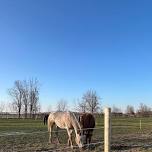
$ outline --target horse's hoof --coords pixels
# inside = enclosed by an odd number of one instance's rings
[[[52,141],[48,141],[49,144],[52,144]]]
[[[71,145],[71,149],[74,149],[73,145],[72,147]]]

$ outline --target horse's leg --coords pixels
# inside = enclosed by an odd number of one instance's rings
[[[70,139],[69,137],[68,139],[67,145],[70,146]],[[68,138],[69,136],[69,135],[68,133]]]
[[[52,132],[53,124],[51,124],[49,130],[49,142],[52,143]]]
[[[60,142],[59,143],[58,133],[58,128],[60,127],[56,126],[56,131],[57,129],[56,134],[58,145]]]
[[[49,130],[49,142],[52,143],[52,127],[50,127]]]
[[[91,139],[92,135],[89,135],[89,145],[91,143]]]
[[[85,131],[86,139],[85,144],[87,144],[88,138],[88,130]]]
[[[68,140],[67,145],[70,146],[70,138],[68,138]]]
[[[85,144],[87,144],[88,138],[88,133],[86,133],[86,140]]]
[[[73,149],[73,145],[71,136],[72,132],[73,131],[68,128],[67,129],[67,132],[69,137],[68,140],[68,145],[71,145],[72,150]]]
[[[89,137],[89,145],[91,142],[91,140],[93,132],[94,131],[90,130],[88,135],[89,135],[88,139]]]

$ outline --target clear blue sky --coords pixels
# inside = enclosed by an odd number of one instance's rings
[[[102,99],[102,106],[110,106],[115,105],[119,107],[123,107],[129,104],[137,107],[141,101],[151,107],[152,95],[152,14],[152,1],[129,0],[125,1],[121,0],[102,1],[78,0],[74,1],[68,0],[43,1],[37,0],[2,0],[0,3],[0,100],[7,100],[7,89],[13,86],[14,81],[26,79],[33,77],[37,77],[41,84],[40,98],[42,106],[46,105],[55,104],[61,98],[67,99],[71,106],[75,98],[80,98],[85,91],[91,88],[96,90],[98,94]]]

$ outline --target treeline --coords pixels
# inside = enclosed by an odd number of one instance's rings
[[[112,107],[112,115],[115,116],[123,116],[121,115],[125,116],[129,116],[146,117],[152,116],[152,108],[143,103],[140,103],[137,109],[135,111],[135,108],[131,105],[127,105],[127,106],[124,112],[123,110],[122,112],[121,108],[119,108],[115,106]]]
[[[24,80],[16,80],[11,88],[8,89],[8,95],[10,96],[9,111],[11,112],[15,112],[18,114],[18,118],[19,118],[24,115],[24,118],[35,118],[36,115],[40,114],[41,110],[41,107],[39,99],[40,89],[40,85],[39,81],[35,78],[34,79]],[[83,113],[87,112],[94,113],[102,114],[103,112],[101,105],[101,99],[100,97],[95,90],[90,89],[83,93],[81,97],[74,102],[73,103],[73,107],[72,109],[68,107],[68,103],[67,100],[63,99],[59,100],[56,104],[56,108],[53,108],[53,111],[63,111],[70,110]],[[124,110],[115,106],[112,107],[112,115],[117,116],[123,116],[121,115],[130,116],[152,116],[152,108],[151,108],[146,105],[142,103],[141,102],[139,106],[135,111],[135,108],[131,105],[126,106],[126,109]],[[5,103],[1,102],[0,103],[0,111],[1,115],[5,110],[6,112],[6,107]],[[51,104],[51,102],[49,106],[48,104],[48,109],[46,109],[46,112],[52,112]]]

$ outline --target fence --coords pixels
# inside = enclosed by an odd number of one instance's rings
[[[152,119],[149,117],[116,117],[110,115],[110,109],[105,109],[105,120],[102,116],[96,117],[96,128],[94,128],[93,137],[92,141],[90,145],[91,146],[85,145],[88,148],[84,151],[100,152],[102,151],[121,152],[135,152],[133,151],[140,152],[152,152]],[[71,151],[71,148],[66,145],[67,141],[67,134],[66,130],[59,130],[59,136],[61,144],[57,145],[56,143],[52,144],[48,143],[48,137],[47,126],[44,126],[42,121],[38,120],[26,119],[28,120],[20,119],[21,120],[15,119],[0,119],[0,152],[11,152],[24,151],[31,152],[35,151],[39,152],[41,151],[45,152],[58,151],[66,152],[67,151]],[[76,145],[73,151],[79,151]],[[55,143],[55,131],[54,129],[54,136],[53,138]],[[11,127],[11,133],[9,126]],[[26,121],[26,124],[23,123]]]
[[[55,136],[55,134],[54,135],[53,140],[54,138],[54,144],[52,144],[48,143],[48,132],[46,131],[42,132],[33,132],[29,133],[23,132],[4,133],[0,135],[0,149],[1,152],[10,151],[10,152],[23,151],[31,152],[34,151],[52,152],[57,151],[71,151],[71,148],[68,146],[66,146],[66,142],[65,139],[67,139],[67,134],[66,130],[59,130],[60,140],[61,141],[63,141],[58,145],[56,145]],[[101,151],[101,147],[99,146],[103,145],[103,141],[95,140],[95,136],[92,143],[91,141],[91,144],[88,144],[84,145],[86,149],[87,150],[92,149],[97,151]],[[98,131],[99,133],[102,128],[94,128],[94,132]],[[74,146],[74,150],[77,151],[78,151],[78,146]],[[5,142],[6,141],[3,145],[1,140],[2,138]],[[54,132],[52,133],[56,133],[56,131],[52,131]],[[94,134],[98,135],[96,133]]]
[[[18,113],[14,112],[0,112],[0,118],[4,118],[8,119],[13,118],[11,119],[18,118],[19,117]],[[31,114],[27,113],[26,118],[30,118],[39,119],[44,118],[42,117],[46,114],[45,113],[41,113]],[[21,119],[24,119],[25,118],[25,114],[21,113],[20,116]]]

